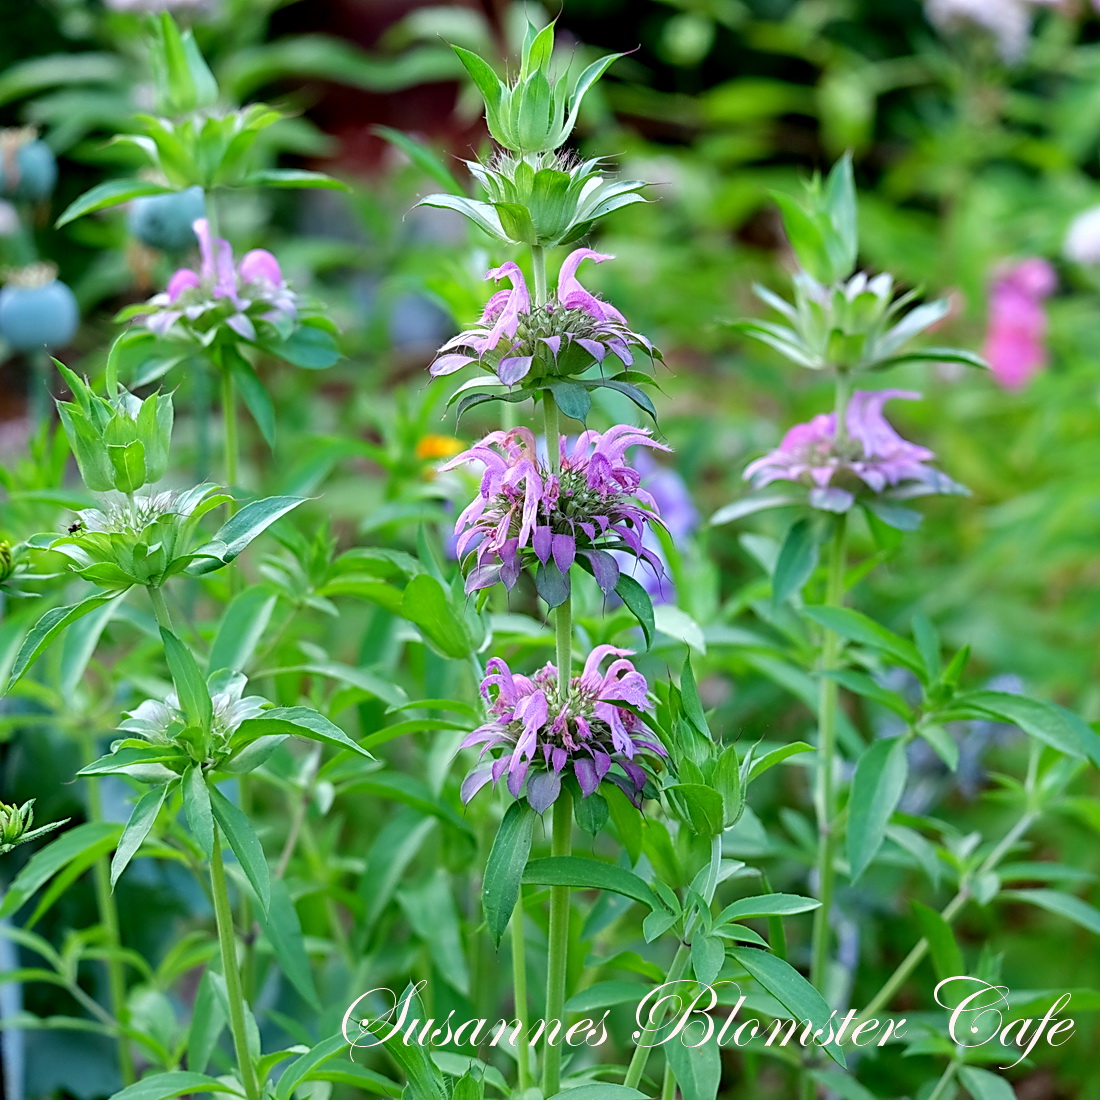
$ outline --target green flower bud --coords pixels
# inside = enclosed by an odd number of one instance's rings
[[[58,402],[59,415],[87,488],[97,492],[117,491],[128,494],[161,480],[167,469],[173,419],[172,397],[156,393],[142,401],[121,388],[113,400],[98,397],[85,382],[62,364],[57,363],[75,399],[71,402]]]
[[[554,41],[554,27],[552,23],[540,31],[529,25],[523,48],[520,74],[511,85],[501,81],[486,61],[476,54],[457,46],[452,47],[482,94],[486,104],[486,120],[491,135],[503,147],[523,156],[555,151],[568,139],[575,125],[584,95],[620,54],[607,55],[587,67],[569,92],[567,72],[552,82],[549,70]]]
[[[68,819],[33,829],[33,811],[34,799],[20,806],[10,805],[0,802],[0,855],[5,855],[19,845],[56,829],[65,824]]]
[[[15,563],[10,542],[6,540],[0,540],[0,585],[9,579],[15,571]]]

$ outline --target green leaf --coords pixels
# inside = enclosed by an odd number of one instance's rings
[[[858,761],[852,783],[847,832],[847,852],[851,867],[851,877],[854,882],[871,863],[880,848],[891,817],[904,791],[908,773],[905,738],[897,737],[876,740],[864,752]]]
[[[961,1066],[959,1072],[961,1082],[974,1100],[1016,1100],[1016,1092],[1010,1083],[987,1070],[972,1066]]]
[[[274,451],[276,435],[276,418],[273,404],[265,386],[250,363],[241,354],[222,352],[237,388],[260,431],[269,447]]]
[[[559,382],[550,385],[550,389],[559,408],[566,416],[585,424],[592,405],[592,399],[589,390],[582,385],[566,382]]]
[[[710,740],[711,734],[702,705],[689,656],[685,661],[681,671],[680,682],[680,689],[681,701],[684,715],[691,723],[698,732]]]
[[[277,600],[264,586],[255,585],[244,589],[235,595],[222,614],[207,663],[210,672],[223,670],[244,671],[248,665],[267,629]]]
[[[95,211],[124,203],[141,196],[170,193],[176,189],[149,181],[135,180],[109,180],[95,186],[73,201],[56,221],[55,226],[59,228],[78,218]]]
[[[848,1074],[833,1070],[816,1070],[811,1073],[812,1078],[819,1084],[835,1094],[842,1100],[880,1100],[875,1095]]]
[[[266,342],[261,346],[272,355],[303,369],[318,370],[328,369],[342,358],[342,353],[333,334],[315,325],[303,323],[286,340]]]
[[[349,190],[348,186],[343,182],[325,174],[308,170],[275,168],[255,171],[246,176],[242,182],[243,187],[262,187]]]
[[[544,563],[539,563],[535,573],[535,587],[539,595],[551,609],[559,607],[569,598],[571,590],[568,574],[562,573],[552,558]]]
[[[549,1100],[645,1100],[646,1094],[628,1086],[605,1082],[598,1082],[590,1084],[569,1088],[554,1094]]]
[[[191,1070],[201,1072],[206,1069],[221,1034],[227,1022],[227,1015],[223,1003],[228,1001],[224,988],[224,977],[208,968],[203,972],[195,995],[188,1032],[187,1051],[187,1064]],[[219,991],[215,986],[220,982],[223,988]]]
[[[258,899],[265,916],[270,902],[270,872],[262,846],[247,817],[215,787],[210,790],[212,808],[215,819],[242,868]]]
[[[746,783],[750,782],[760,774],[792,756],[810,751],[814,751],[814,747],[804,742],[799,741],[790,743],[770,751],[752,763],[747,776]]]
[[[226,1086],[222,1080],[198,1073],[183,1071],[174,1071],[150,1075],[114,1094],[111,1100],[168,1100],[188,1093],[225,1092]]]
[[[1100,935],[1100,910],[1076,896],[1059,891],[1047,889],[1004,890],[1000,896],[1004,899],[1030,903],[1072,921],[1096,935]]]
[[[16,876],[0,902],[0,918],[10,916],[56,875],[71,864],[88,866],[103,854],[115,847],[122,829],[116,823],[96,822],[75,826],[34,854]]]
[[[213,705],[207,685],[190,650],[171,632],[161,626],[160,632],[167,662],[182,710],[189,723],[201,727],[205,732],[210,730],[213,718]]]
[[[123,595],[124,590],[107,594],[95,594],[74,605],[52,609],[41,616],[27,636],[13,664],[5,690],[6,694],[60,633],[75,621]]]
[[[1017,726],[1026,733],[1065,754],[1080,759],[1087,758],[1100,768],[1100,736],[1075,714],[1059,706],[1019,695],[1001,692],[977,691],[958,698],[957,703],[973,708]]]
[[[936,976],[939,981],[966,974],[964,959],[951,927],[940,913],[912,898],[910,903],[924,939],[927,940]]]
[[[191,832],[208,859],[213,858],[214,826],[209,790],[201,766],[195,763],[185,772],[182,784],[184,811]]]
[[[402,601],[402,615],[417,626],[428,642],[445,656],[455,658],[467,658],[474,648],[464,620],[456,613],[447,592],[439,581],[427,574],[420,574],[412,579],[406,587]]]
[[[648,395],[638,387],[630,383],[614,379],[585,379],[580,383],[591,389],[604,388],[611,389],[622,394],[650,416],[656,422],[658,418],[656,409]]]
[[[920,676],[924,674],[924,665],[916,648],[912,643],[890,631],[862,613],[850,609],[827,606],[811,606],[803,609],[807,617],[842,637],[882,653]]]
[[[725,808],[721,794],[712,787],[699,783],[676,783],[665,788],[665,792],[678,816],[698,835],[709,838],[716,836],[723,831],[725,824]]]
[[[257,537],[269,526],[304,502],[306,498],[286,496],[276,496],[249,502],[221,527],[212,540],[194,552],[195,559],[186,570],[190,575],[201,575],[214,571],[231,562]]]
[[[308,1080],[311,1072],[334,1055],[341,1052],[349,1045],[342,1034],[338,1034],[322,1041],[290,1063],[279,1077],[275,1090],[275,1100],[291,1100],[295,1087]]]
[[[679,1036],[663,1045],[668,1063],[677,1082],[682,1100],[715,1100],[721,1079],[721,1053],[718,1043],[708,1041],[699,1046],[691,1045],[696,1037],[690,1036],[690,1027],[681,1035],[685,1036],[682,1042]]]
[[[646,642],[647,651],[651,645],[656,628],[652,601],[645,589],[638,581],[624,572],[620,575],[615,587],[616,593],[641,626]]]
[[[752,948],[730,947],[728,954],[737,962],[769,993],[797,1018],[810,1020],[815,1030],[824,1030],[830,1015],[829,1007],[815,988],[785,961],[766,951]],[[846,1066],[843,1053],[834,1040],[823,1048],[840,1067]]]
[[[441,1073],[428,1056],[426,1049],[418,1043],[406,1044],[400,1034],[384,1042],[383,1047],[403,1073],[407,1081],[405,1096],[410,1100],[448,1100],[448,1091]],[[408,986],[399,1001],[398,1013],[402,1012],[401,1005],[407,997],[409,1002],[408,1018],[424,1020],[426,1016],[419,998],[413,993],[413,986]]]
[[[821,903],[815,899],[784,893],[769,893],[739,900],[726,907],[717,918],[716,924],[759,917],[792,915],[811,911],[819,908]]]
[[[411,162],[426,175],[434,180],[450,193],[459,196],[465,195],[465,190],[434,152],[405,133],[387,126],[377,125],[371,128],[373,132],[404,152]]]
[[[275,735],[285,735],[302,737],[348,751],[372,760],[372,754],[348,737],[345,732],[311,707],[272,707],[255,718],[246,719],[239,725],[232,742],[234,748],[243,748],[251,742],[261,737]]]
[[[112,891],[117,881],[152,829],[167,793],[167,786],[160,786],[149,791],[137,802],[119,840],[117,849],[111,863],[110,883]]]
[[[304,942],[303,934],[297,911],[286,884],[281,878],[271,880],[270,901],[266,914],[261,914],[261,923],[265,935],[283,972],[310,1007],[320,1012],[321,1008]]]
[[[524,800],[511,803],[506,812],[493,844],[487,863],[483,882],[482,901],[489,931],[498,947],[510,921],[518,896],[531,845],[536,815]]]
[[[711,984],[717,977],[721,970],[725,955],[725,944],[718,936],[696,933],[691,945],[691,958],[693,970],[698,981],[705,985]]]
[[[781,605],[801,590],[813,574],[818,561],[818,549],[812,525],[807,518],[796,520],[789,529],[778,556],[772,579],[772,597],[774,605]]]
[[[609,890],[639,902],[651,910],[658,909],[660,905],[649,886],[638,876],[620,867],[593,859],[574,856],[553,856],[530,861],[523,873],[523,883],[535,885],[566,886],[577,888]]]
[[[909,719],[912,713],[910,707],[900,695],[881,685],[868,675],[853,669],[833,669],[822,674],[838,682],[841,686],[854,693],[869,699],[887,708],[905,719]]]

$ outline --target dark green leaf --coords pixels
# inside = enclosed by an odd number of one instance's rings
[[[658,908],[659,904],[650,887],[638,876],[620,867],[593,859],[573,856],[554,856],[530,861],[523,874],[523,883],[536,885],[567,886],[576,888],[609,890],[637,901],[652,910]]]
[[[210,792],[213,813],[216,821],[254,890],[262,909],[266,913],[270,899],[270,872],[262,846],[247,817],[218,790],[214,787]]]
[[[499,828],[487,862],[483,883],[482,901],[489,931],[498,947],[509,923],[519,895],[520,885],[529,854],[536,815],[525,801],[516,801],[510,805]]]
[[[123,831],[111,864],[110,881],[112,889],[130,861],[137,852],[153,826],[164,801],[167,790],[167,786],[160,786],[149,791],[136,803],[129,820]]]

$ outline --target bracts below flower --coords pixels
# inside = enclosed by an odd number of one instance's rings
[[[465,738],[461,748],[482,745],[482,762],[463,780],[462,800],[468,803],[481,788],[506,776],[509,793],[518,798],[525,793],[529,805],[541,814],[560,796],[565,769],[572,770],[583,798],[591,795],[604,780],[618,786],[638,806],[648,779],[644,755],[667,756],[666,751],[637,712],[650,710],[647,681],[628,659],[630,651],[603,644],[591,652],[580,676],[573,677],[564,699],[559,696],[557,669],[550,663],[530,677],[513,673],[503,659],[491,658],[480,691],[488,704],[489,720]],[[483,758],[499,749],[504,751],[487,766]],[[608,656],[615,658],[604,672],[599,667]]]

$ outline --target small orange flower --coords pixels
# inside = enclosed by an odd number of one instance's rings
[[[454,437],[436,434],[430,434],[421,438],[416,447],[416,456],[423,461],[438,460],[452,457],[464,449],[464,444]]]

